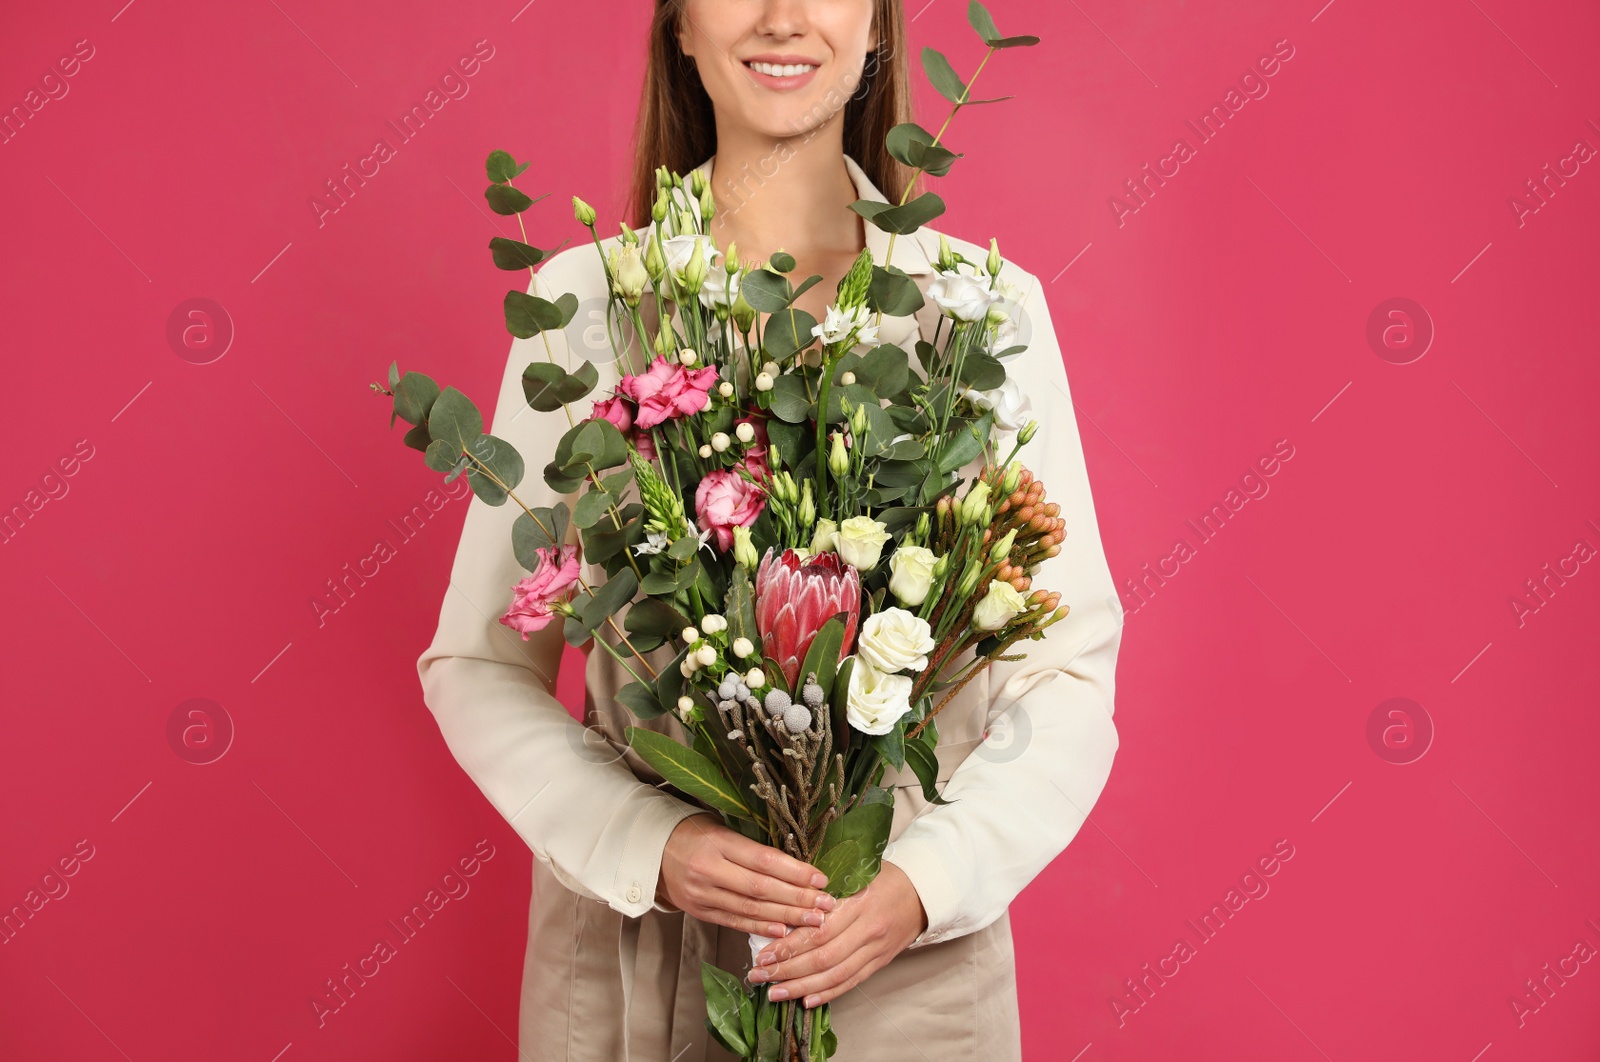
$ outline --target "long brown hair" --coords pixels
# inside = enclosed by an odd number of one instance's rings
[[[656,193],[655,169],[664,165],[673,173],[686,173],[716,153],[716,131],[712,103],[701,82],[693,59],[683,54],[677,40],[683,0],[657,0],[648,45],[647,65],[634,136],[634,169],[628,209],[636,227],[647,226]],[[897,203],[910,181],[910,170],[887,153],[885,136],[894,125],[911,120],[911,103],[906,61],[906,34],[901,0],[874,0],[874,25],[879,47],[867,59],[861,83],[844,108],[843,148],[888,200]]]

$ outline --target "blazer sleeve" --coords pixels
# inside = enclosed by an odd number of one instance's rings
[[[1106,783],[1119,740],[1113,720],[1114,673],[1121,632],[1121,611],[1101,542],[1076,419],[1061,353],[1041,284],[1029,276],[1022,305],[1032,325],[1031,347],[1006,364],[1028,398],[1039,430],[1017,458],[1045,483],[1047,501],[1058,502],[1067,527],[1062,552],[1040,564],[1032,585],[1060,592],[1070,612],[1039,640],[1024,640],[1012,648],[1026,659],[992,664],[989,680],[993,692],[985,738],[956,768],[941,793],[951,804],[926,806],[882,854],[907,874],[922,900],[929,927],[912,942],[911,948],[976,932],[998,919],[1018,893],[1060,853],[1078,832]]]
[[[531,849],[567,888],[636,918],[654,907],[662,851],[676,824],[701,810],[638,779],[619,757],[596,757],[584,743],[585,731],[553,693],[564,644],[559,620],[527,638],[498,622],[524,572],[511,550],[511,528],[522,509],[515,501],[492,507],[475,496],[471,498],[433,641],[416,661],[424,698],[456,760]],[[547,359],[543,337],[513,340],[489,431],[513,445],[526,461],[527,473],[515,493],[530,508],[552,505],[563,499],[544,482],[542,471],[569,425],[564,412],[538,412],[526,404],[521,385],[521,373],[530,361]],[[549,333],[551,357],[571,368],[564,336]],[[553,301],[554,295],[536,275],[527,291]]]

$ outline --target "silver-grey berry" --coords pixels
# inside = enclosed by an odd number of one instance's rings
[[[783,723],[791,733],[799,733],[810,728],[813,713],[803,705],[792,705],[783,712]]]

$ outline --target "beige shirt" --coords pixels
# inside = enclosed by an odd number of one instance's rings
[[[953,699],[937,717],[940,788],[949,805],[928,805],[910,768],[883,778],[895,790],[896,812],[885,857],[906,872],[927,911],[928,925],[911,949],[975,933],[1002,918],[1013,898],[1072,840],[1103,790],[1119,742],[1112,718],[1121,611],[1103,551],[1066,374],[1042,285],[1009,262],[1001,276],[1022,290],[1024,352],[1005,361],[1040,428],[1018,457],[1040,478],[1067,523],[1062,553],[1040,565],[1033,585],[1059,591],[1071,612],[1040,640],[1019,643],[1027,659],[996,664]],[[417,661],[424,696],[453,755],[555,879],[578,897],[602,903],[630,921],[675,910],[654,903],[660,862],[668,835],[695,807],[657,786],[662,780],[625,745],[625,727],[637,724],[682,739],[682,727],[670,714],[640,724],[613,697],[628,677],[605,650],[591,646],[586,668],[586,728],[569,714],[552,692],[564,644],[558,622],[525,640],[498,622],[523,571],[511,553],[511,525],[522,509],[513,501],[497,508],[471,499],[434,640]],[[549,300],[569,291],[579,298],[579,313],[567,330],[512,343],[488,429],[523,454],[529,471],[515,493],[531,509],[558,501],[540,473],[570,422],[562,412],[540,413],[527,407],[519,379],[528,362],[550,358],[572,369],[589,359],[601,373],[595,397],[607,397],[620,375],[604,333],[605,280],[592,244],[571,248],[546,261],[526,290]],[[894,263],[925,286],[934,278],[939,234],[925,229],[894,240]],[[932,337],[937,311],[931,300],[916,317],[886,318],[879,339],[911,350],[917,335]],[[622,991],[631,995],[638,927],[631,943],[624,925]],[[846,163],[862,199],[884,199],[853,160]],[[881,265],[888,250],[888,235],[866,224],[866,242]],[[951,238],[952,247],[979,262],[987,249]],[[649,658],[657,669],[671,657],[664,648]],[[603,581],[603,570],[586,565],[586,579]],[[590,412],[585,399],[571,411],[579,420]]]

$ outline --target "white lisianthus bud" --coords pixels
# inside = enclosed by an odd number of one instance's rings
[[[988,508],[989,492],[987,481],[979,480],[969,491],[960,504],[959,518],[960,522],[970,525],[986,524],[990,522],[983,515]]]
[[[870,571],[880,560],[882,548],[891,538],[884,523],[867,516],[857,516],[846,519],[841,523],[835,536],[835,548],[841,558],[862,572]]]
[[[853,371],[845,371],[840,378],[840,384],[847,386],[854,385],[857,378]]]
[[[586,227],[592,228],[596,222],[596,211],[579,197],[573,196],[574,213],[577,221]]]
[[[851,670],[847,696],[847,720],[852,727],[866,734],[880,735],[889,733],[911,708],[909,699],[914,683],[912,677],[882,673],[858,656]]]
[[[723,452],[727,450],[731,444],[731,439],[725,432],[715,432],[712,437],[710,444],[712,449],[717,452]]]
[[[708,645],[702,645],[695,653],[697,660],[702,667],[708,667],[715,663],[717,659],[717,653],[715,647]]]
[[[747,686],[752,689],[758,689],[766,685],[766,676],[763,669],[759,668],[753,668],[745,675],[744,680]]]
[[[838,526],[834,520],[824,518],[817,522],[816,528],[809,548],[813,554],[819,554],[836,549]]]
[[[629,306],[637,305],[650,278],[644,266],[642,255],[637,246],[629,246],[612,250],[611,261],[613,277],[613,287]]]
[[[754,573],[759,565],[759,557],[755,549],[748,529],[742,526],[735,526],[733,530],[734,544],[734,556],[737,563],[749,573]]]
[[[847,474],[849,470],[849,460],[842,433],[833,431],[831,448],[827,459],[828,469],[837,477],[841,477]]]
[[[1001,270],[1002,262],[998,248],[997,239],[991,238],[990,250],[986,263],[986,269],[990,276],[997,276]]]
[[[959,264],[947,237],[941,234],[939,240],[939,251],[936,263],[940,271],[954,270]]]
[[[742,659],[749,657],[754,651],[754,646],[748,638],[740,637],[735,639],[732,645],[732,651],[737,658]]]
[[[798,512],[799,523],[803,526],[809,526],[816,518],[816,510],[812,490],[812,480],[808,478],[803,483]]]
[[[880,671],[892,673],[908,670],[923,671],[928,665],[928,654],[937,646],[927,621],[903,609],[890,608],[870,615],[861,627],[858,648],[859,657]]]
[[[734,388],[732,383],[724,381],[719,384],[717,389],[720,396],[724,398],[730,398],[734,396]]]
[[[1004,627],[1027,608],[1027,599],[1008,582],[994,580],[989,583],[988,591],[976,607],[972,621],[975,628],[984,631],[995,631]]]
[[[712,455],[713,451],[711,446],[708,444],[703,444],[699,447],[698,452],[699,456],[703,459],[709,459]]]
[[[1037,421],[1030,419],[1024,426],[1018,435],[1018,442],[1023,445],[1028,444],[1033,439],[1037,432],[1039,426]]]
[[[695,626],[687,626],[681,630],[681,637],[684,642],[688,644],[692,644],[700,639],[700,632]]]
[[[891,592],[902,604],[912,607],[919,607],[925,602],[934,578],[935,557],[930,549],[920,546],[901,546],[891,555],[890,562],[891,575],[889,586]]]
[[[774,380],[773,376],[764,371],[755,376],[755,389],[758,391],[769,391],[773,389],[774,384]]]
[[[755,432],[754,427],[750,422],[746,421],[740,423],[736,426],[735,433],[737,437],[742,443],[749,444],[755,440]]]
[[[681,364],[687,367],[695,365],[698,360],[698,355],[696,351],[691,348],[684,348],[679,351],[678,357]]]

